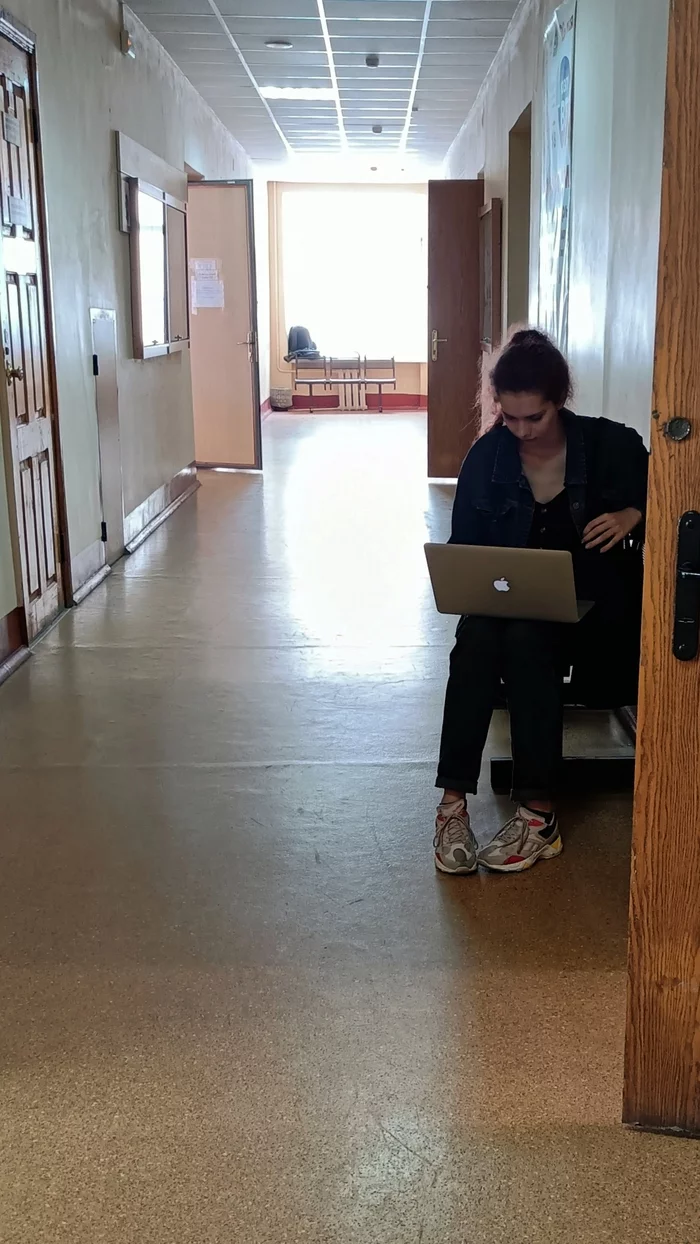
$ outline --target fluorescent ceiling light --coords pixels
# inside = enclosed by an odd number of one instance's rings
[[[329,101],[334,101],[335,95],[332,87],[322,88],[307,88],[263,86],[259,90],[263,98],[269,100],[277,100],[284,99],[288,100]]]

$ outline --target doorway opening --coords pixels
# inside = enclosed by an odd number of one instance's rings
[[[506,316],[505,325],[523,324],[529,321],[529,282],[531,203],[532,108],[529,104],[510,131],[509,138],[508,180],[506,212],[507,216]]]
[[[403,410],[424,408],[427,323],[427,185],[307,185],[277,184],[274,192],[272,218],[274,278],[272,284],[273,379],[295,408],[310,410]]]

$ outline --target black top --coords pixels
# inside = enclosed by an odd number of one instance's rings
[[[527,547],[534,549],[563,550],[574,552],[578,551],[581,542],[572,518],[566,489],[562,489],[552,500],[544,504],[536,502]]]

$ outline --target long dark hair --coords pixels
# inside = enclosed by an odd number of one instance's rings
[[[489,367],[482,367],[481,388],[481,433],[483,434],[504,421],[498,406],[499,393],[539,393],[546,400],[562,408],[573,395],[573,382],[570,368],[564,356],[549,337],[537,328],[513,328],[497,354],[489,359]]]

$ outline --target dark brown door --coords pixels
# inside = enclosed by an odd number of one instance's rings
[[[430,181],[429,188],[428,270],[428,475],[433,478],[455,478],[475,434],[475,401],[478,387],[480,358],[479,265],[480,210],[483,205],[483,181]]]
[[[700,200],[700,127],[696,122],[700,85],[700,7],[696,0],[672,0],[668,70],[657,325],[639,715],[631,897],[629,988],[624,1104],[626,1123],[700,1135],[700,659],[693,652],[694,617],[700,602],[700,546],[700,365],[698,361],[698,322],[700,315],[700,232],[697,213]],[[679,530],[689,542],[680,562],[686,562],[674,656],[674,636]],[[688,430],[671,419],[687,419],[690,433],[685,440],[672,438]]]
[[[0,307],[5,373],[0,382],[8,400],[2,402],[9,442],[16,511],[16,532],[28,636],[34,637],[57,615],[63,604],[59,548],[52,398],[50,385],[42,259],[41,222],[38,191],[39,182],[29,56],[5,38],[0,38],[0,212],[1,216]]]

